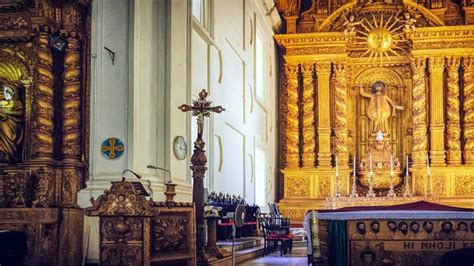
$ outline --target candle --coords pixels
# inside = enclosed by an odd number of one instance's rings
[[[356,175],[356,157],[354,154],[353,159],[353,177],[357,176]]]
[[[429,161],[429,157],[428,153],[426,157],[427,159],[427,174],[430,175],[430,165]]]
[[[406,176],[410,175],[409,174],[409,159],[407,154],[406,159]]]
[[[372,159],[371,155],[369,155],[369,159],[370,169],[370,175],[374,174],[373,173],[372,163]]]
[[[390,175],[393,176],[393,157],[391,154],[390,159]]]
[[[335,162],[336,172],[336,176],[339,176],[338,166],[338,162],[337,155],[335,157]]]

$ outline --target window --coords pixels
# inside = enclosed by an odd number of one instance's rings
[[[202,12],[204,0],[192,0],[192,13],[195,18],[201,23],[202,23]]]
[[[267,199],[266,197],[267,193],[266,182],[267,184],[266,167],[267,169],[266,162],[266,155],[264,150],[260,147],[256,147],[255,152],[255,202],[258,206],[265,207],[267,203]]]
[[[210,33],[212,32],[211,25],[212,19],[213,21],[212,12],[212,0],[192,0],[192,14],[195,19],[194,21]]]
[[[257,31],[255,45],[256,46],[255,59],[255,92],[256,98],[260,103],[264,105],[265,101],[265,83],[266,79],[265,74],[265,44],[261,35]]]

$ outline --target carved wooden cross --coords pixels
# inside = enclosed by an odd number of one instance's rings
[[[220,106],[211,106],[212,102],[207,99],[208,94],[204,89],[199,93],[199,97],[197,100],[193,100],[192,105],[183,104],[178,108],[184,112],[192,111],[192,115],[197,117],[198,129],[198,135],[196,140],[194,143],[194,151],[191,160],[191,169],[193,173],[193,202],[195,203],[196,217],[196,244],[197,262],[210,262],[216,259],[212,251],[205,252],[206,236],[205,237],[204,197],[204,184],[203,180],[207,169],[206,164],[207,160],[204,149],[205,144],[202,138],[203,137],[204,117],[210,117],[211,112],[220,113],[226,110]]]

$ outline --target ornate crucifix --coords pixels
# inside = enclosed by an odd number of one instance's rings
[[[196,235],[197,261],[207,261],[205,250],[205,231],[204,208],[204,184],[203,180],[205,175],[207,159],[204,148],[205,144],[203,138],[204,117],[210,117],[211,112],[220,113],[226,110],[220,106],[211,106],[212,102],[207,100],[208,93],[203,89],[199,94],[199,99],[193,100],[192,105],[183,104],[178,108],[184,112],[192,111],[192,116],[197,116],[198,130],[197,140],[194,143],[194,151],[191,160],[191,169],[193,172],[193,202],[195,203],[196,215]]]

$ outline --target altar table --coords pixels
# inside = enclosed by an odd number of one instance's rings
[[[422,201],[418,202],[391,206],[351,207],[334,210],[320,210],[314,216],[319,227],[318,232],[312,232],[312,243],[316,243],[319,236],[321,256],[324,260],[325,265],[428,265],[457,265],[461,262],[470,265],[474,265],[474,209],[457,208]],[[313,246],[313,256],[315,250]]]

